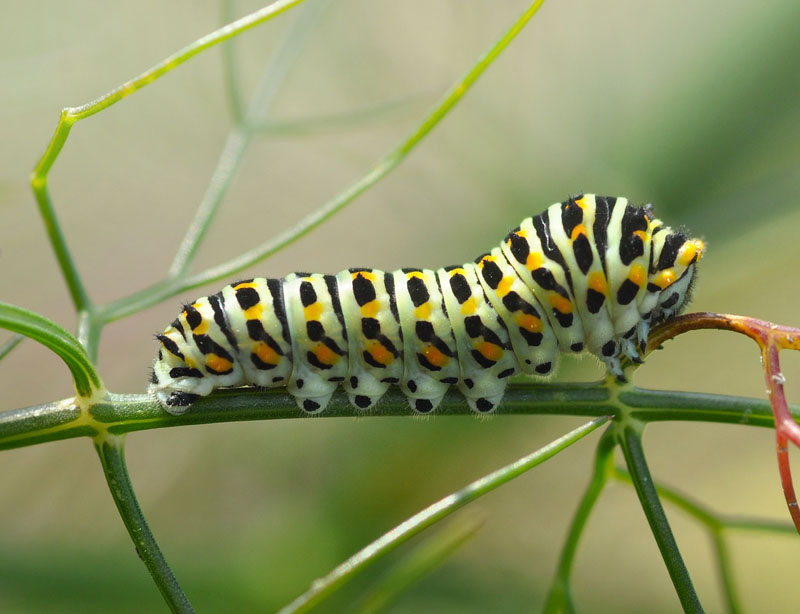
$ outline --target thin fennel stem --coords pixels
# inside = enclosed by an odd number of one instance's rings
[[[338,566],[326,576],[314,582],[309,590],[279,611],[279,614],[296,614],[308,611],[360,572],[369,564],[388,553],[424,529],[439,521],[474,500],[495,489],[554,456],[608,421],[609,417],[600,417],[588,422],[530,454],[471,483],[462,489],[442,499],[416,514],[382,536]]]
[[[42,157],[35,167],[31,177],[31,187],[52,248],[54,252],[76,311],[87,310],[91,308],[91,302],[68,247],[51,199],[47,183],[47,178],[49,171],[63,147],[76,120],[70,113],[70,109],[64,109],[61,113],[57,127]]]
[[[122,519],[135,546],[137,552],[147,568],[165,600],[173,612],[186,613],[194,611],[188,599],[182,590],[163,556],[142,512],[130,481],[124,456],[124,438],[117,436],[106,435],[99,435],[95,440],[95,446],[100,458],[110,491]]]
[[[551,586],[544,610],[549,614],[575,611],[574,605],[571,594],[571,573],[579,541],[582,535],[589,517],[607,481],[610,471],[613,466],[613,451],[616,446],[615,424],[611,424],[600,439],[597,446],[593,475],[576,511],[561,552],[556,574]]]
[[[4,358],[14,350],[25,338],[22,334],[17,334],[13,336],[6,342],[0,346],[0,361]]]
[[[327,8],[328,2],[319,0],[308,5],[290,31],[272,60],[268,64],[256,89],[244,118],[236,123],[230,132],[204,195],[170,266],[167,278],[177,278],[183,275],[191,264],[216,215],[239,168],[245,152],[257,132],[253,127],[265,121],[271,110],[285,80],[306,44],[311,33],[323,11]]]
[[[312,230],[341,210],[399,165],[402,161],[451,110],[486,69],[500,54],[540,8],[545,0],[536,0],[509,29],[448,92],[442,100],[430,112],[414,132],[381,159],[367,174],[292,227],[256,248],[218,266],[181,279],[166,278],[128,297],[103,306],[100,310],[106,321],[112,321],[150,307],[167,298],[213,281],[217,281],[230,276],[280,251]]]
[[[240,271],[283,249],[321,224],[346,206],[396,168],[405,158],[452,109],[487,68],[509,44],[539,9],[544,0],[535,0],[509,29],[448,92],[411,135],[386,155],[364,176],[335,197],[291,227],[260,246],[222,264],[187,278],[180,285],[180,291],[222,279]]]
[[[236,58],[236,44],[232,39],[228,44],[221,47],[224,66],[223,75],[229,108],[234,123],[238,124],[242,122],[244,115],[244,104],[242,98],[237,59]],[[234,4],[233,0],[223,0],[221,3],[221,15],[223,23],[228,23],[234,20]]]
[[[406,556],[386,574],[381,577],[375,588],[360,600],[360,605],[353,609],[359,614],[375,614],[386,611],[387,607],[399,598],[411,585],[442,564],[468,541],[474,537],[484,524],[485,514],[470,514],[465,510],[461,515],[442,528]]]
[[[117,434],[160,428],[227,422],[285,419],[305,419],[298,411],[294,401],[284,390],[274,389],[268,392],[250,388],[220,392],[195,404],[190,412],[177,417],[169,414],[147,394],[127,395],[111,394],[90,408],[90,415],[99,426]],[[772,428],[774,421],[769,403],[760,400],[681,392],[666,393],[662,391],[638,389],[637,400],[642,403],[652,397],[655,401],[652,408],[636,412],[642,421],[682,421],[689,420]],[[608,392],[601,383],[589,384],[539,384],[528,381],[510,382],[498,413],[506,415],[561,415],[584,416],[616,415],[621,409],[608,402]],[[72,398],[52,403],[5,411],[0,420],[0,450],[9,449],[89,434],[77,422],[74,428],[61,416],[72,403]],[[381,401],[377,412],[369,417],[408,416],[407,400],[398,388],[392,388]],[[437,410],[437,419],[458,415],[470,415],[471,411],[458,393],[449,393]],[[314,420],[352,416],[352,409],[344,394],[338,391],[326,412]],[[729,520],[729,526],[745,529],[752,527],[734,518]],[[783,532],[785,526],[769,526]],[[51,424],[61,424],[55,432]]]
[[[660,501],[644,455],[641,440],[641,432],[642,424],[630,420],[619,428],[618,437],[634,486],[679,599],[684,612],[704,612],[694,589],[691,578],[682,558]]]
[[[736,588],[730,555],[723,531],[722,527],[718,527],[711,532],[719,572],[727,607],[729,614],[740,614],[742,609]]]
[[[62,231],[48,190],[48,174],[64,146],[72,128],[75,123],[109,107],[164,75],[202,51],[272,18],[304,0],[280,0],[254,12],[195,41],[138,76],[93,101],[77,107],[69,107],[62,110],[54,133],[44,153],[34,168],[31,178],[31,187],[51,245],[53,249],[76,311],[95,311],[94,306],[85,288]]]

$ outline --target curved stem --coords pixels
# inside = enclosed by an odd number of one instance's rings
[[[42,344],[60,357],[70,370],[76,391],[81,399],[85,400],[87,405],[105,396],[105,388],[93,364],[82,345],[71,335],[57,324],[38,314],[14,305],[0,302],[0,327],[26,336]]]
[[[551,614],[575,611],[574,605],[571,594],[571,581],[570,576],[579,541],[589,517],[607,481],[610,472],[613,466],[613,451],[616,445],[616,424],[611,424],[605,432],[597,445],[593,475],[575,514],[562,550],[555,577],[550,589],[544,610]]]
[[[190,277],[181,286],[182,291],[230,276],[283,249],[324,222],[347,205],[397,167],[405,158],[450,111],[483,73],[516,36],[539,9],[544,0],[535,0],[511,27],[448,92],[444,98],[429,114],[419,126],[407,139],[386,155],[362,178],[295,225],[257,248],[249,251],[227,262]]]
[[[641,442],[641,429],[643,425],[634,421],[629,421],[618,430],[618,437],[633,483],[679,599],[684,612],[702,612],[703,609],[696,594],[688,571],[683,560],[662,507],[645,458]]]
[[[577,428],[525,457],[473,482],[464,488],[448,496],[413,516],[378,539],[342,563],[326,576],[314,582],[308,591],[280,610],[279,614],[307,612],[316,605],[378,558],[383,556],[418,533],[474,500],[495,489],[557,454],[608,421],[608,417],[601,417],[593,420]]]
[[[328,5],[327,1],[318,0],[307,6],[264,72],[244,118],[234,126],[229,135],[203,198],[170,266],[167,278],[177,278],[183,275],[191,264],[201,243],[206,235],[235,176],[245,152],[257,130],[253,128],[268,117],[279,92],[292,67],[298,58],[319,18]]]
[[[50,197],[47,182],[48,173],[58,157],[75,123],[109,107],[156,80],[204,50],[272,18],[304,0],[278,0],[272,4],[250,14],[195,41],[133,79],[125,83],[97,99],[81,106],[63,109],[53,136],[44,153],[33,170],[31,181],[32,189],[51,244],[69,290],[72,301],[77,311],[92,310],[93,306],[70,254]]]
[[[95,441],[95,446],[101,461],[111,494],[138,553],[170,608],[174,612],[188,613],[194,611],[188,599],[182,590],[164,558],[140,508],[129,477],[124,456],[124,439],[118,436],[100,435]]]

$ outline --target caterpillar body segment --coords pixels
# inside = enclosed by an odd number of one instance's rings
[[[650,207],[634,207],[626,199],[583,194],[552,206],[513,229],[499,246],[469,263],[437,269],[403,269],[392,272],[363,268],[346,270],[334,275],[295,273],[281,279],[258,278],[235,283],[190,304],[158,337],[160,345],[149,389],[168,412],[178,414],[217,388],[238,386],[285,387],[303,411],[316,414],[325,408],[338,385],[343,386],[353,407],[363,411],[373,407],[392,384],[400,387],[416,413],[433,412],[450,386],[456,384],[473,410],[485,414],[499,405],[510,377],[518,373],[544,377],[554,371],[560,353],[589,351],[603,361],[611,373],[622,378],[621,357],[640,362],[651,326],[677,314],[687,302],[704,243],[673,230],[655,218]]]

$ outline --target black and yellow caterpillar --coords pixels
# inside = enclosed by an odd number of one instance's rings
[[[334,275],[295,273],[281,279],[259,278],[238,282],[191,304],[157,337],[160,342],[149,389],[169,413],[182,413],[197,399],[218,388],[239,386],[286,387],[301,409],[312,414],[323,411],[338,385],[343,385],[354,408],[370,409],[392,385],[399,385],[415,412],[428,413],[437,407],[450,385],[457,385],[474,411],[491,412],[502,400],[508,378],[519,373],[545,377],[553,371],[560,352],[591,352],[607,365],[608,371],[621,378],[620,357],[641,361],[651,325],[677,315],[687,302],[704,243],[663,225],[648,207],[634,207],[626,199],[583,194],[553,205],[510,232],[499,247],[469,263],[432,270],[407,268],[391,272],[362,268],[349,269]]]

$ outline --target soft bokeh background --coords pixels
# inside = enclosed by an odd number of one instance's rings
[[[710,246],[692,308],[747,314],[798,326],[800,196],[800,5],[791,0],[678,0],[670,3],[550,1],[448,118],[401,167],[328,224],[247,273],[279,277],[293,270],[335,271],[350,266],[438,266],[467,260],[495,244],[519,220],[580,189],[656,203],[659,216],[705,237]],[[128,439],[129,466],[145,512],[186,592],[202,612],[272,610],[352,553],[423,506],[577,425],[579,418],[435,419],[336,419],[217,425],[138,433]],[[410,103],[381,118],[301,136],[277,136],[259,142],[250,150],[196,266],[214,265],[275,234],[347,186],[416,125],[428,105],[517,17],[526,3],[467,0],[398,2],[347,0],[330,7],[280,94],[273,117],[282,121],[324,116],[411,97]],[[161,277],[203,192],[230,127],[219,49],[214,49],[105,112],[77,125],[51,176],[51,193],[85,283],[97,301],[112,301]],[[0,296],[74,329],[74,315],[30,192],[27,176],[51,135],[61,106],[84,104],[220,24],[220,7],[213,1],[100,3],[78,0],[68,3],[13,3],[4,7],[0,50]],[[114,509],[91,444],[74,439],[0,454],[0,608],[4,611],[140,611],[164,607]],[[541,606],[570,517],[591,471],[592,443],[584,442],[476,504],[488,517],[479,535],[393,606],[392,612],[519,612]],[[741,427],[675,423],[654,425],[646,436],[653,473],[718,510],[788,520],[775,469],[772,431]],[[612,484],[591,518],[575,571],[575,600],[585,611],[677,611],[676,598],[632,490]],[[637,374],[638,385],[757,396],[765,394],[754,345],[728,334],[701,331],[671,343]],[[733,561],[744,604],[751,611],[797,611],[798,538],[740,533],[732,538]],[[108,326],[99,355],[101,374],[114,392],[142,392],[155,347],[150,334],[172,319],[180,303],[210,286]],[[46,350],[26,342],[0,365],[3,410],[69,396],[67,372]],[[724,606],[705,533],[678,511],[667,509],[704,606],[717,612]],[[247,91],[297,15],[290,13],[241,37],[237,42]],[[800,356],[785,356],[790,395],[800,399]],[[330,609],[342,609],[379,576],[373,572]],[[600,373],[588,357],[564,372],[584,378]]]

